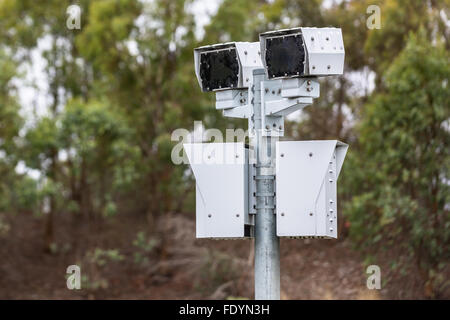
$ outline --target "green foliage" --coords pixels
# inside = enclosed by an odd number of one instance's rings
[[[81,286],[84,289],[92,290],[105,289],[109,288],[109,282],[107,277],[105,277],[105,271],[107,266],[113,263],[119,263],[126,258],[120,253],[118,249],[107,249],[95,248],[95,250],[89,251],[86,254],[83,259],[82,267]]]
[[[145,232],[137,232],[136,238],[133,242],[133,246],[134,246],[139,250],[134,253],[134,262],[138,264],[147,265],[149,264],[149,254],[159,245],[160,241],[156,238],[148,238]]]
[[[94,264],[100,267],[106,266],[105,265],[109,262],[113,262],[122,261],[124,258],[124,256],[120,254],[119,250],[115,249],[111,249],[105,250],[100,248],[96,248],[93,252],[88,252],[86,256],[89,263]]]
[[[361,152],[358,159],[352,161],[352,170],[358,171],[354,176],[355,196],[346,211],[351,223],[351,235],[364,246],[369,247],[384,239],[384,245],[404,246],[405,252],[415,259],[419,267],[427,272],[432,282],[438,264],[449,256],[448,243],[450,236],[450,215],[447,206],[450,200],[450,187],[448,183],[450,176],[450,133],[448,129],[450,91],[448,87],[448,80],[450,76],[449,55],[441,43],[433,44],[428,40],[423,29],[416,35],[410,35],[406,47],[388,69],[384,77],[386,92],[375,95],[367,107],[364,119],[359,128]],[[349,174],[349,169],[343,175]]]

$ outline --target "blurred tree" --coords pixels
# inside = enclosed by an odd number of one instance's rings
[[[385,0],[380,2],[381,14],[381,28],[370,30],[368,34],[368,38],[364,48],[368,58],[367,61],[369,67],[377,73],[377,85],[378,89],[382,88],[382,81],[381,76],[390,65],[392,61],[404,48],[409,32],[416,32],[420,27],[424,28],[426,35],[428,39],[436,39],[440,41],[444,41],[447,48],[449,48],[449,35],[446,24],[441,18],[440,12],[449,6],[449,0]]]
[[[79,100],[73,100],[68,103],[62,116],[61,125],[58,136],[66,159],[62,161],[65,166],[65,170],[63,170],[65,183],[70,190],[70,200],[74,202],[74,209],[92,218],[96,217],[99,212],[108,217],[116,212],[117,207],[113,200],[116,190],[124,186],[123,179],[133,179],[138,175],[129,164],[138,156],[138,150],[133,149],[133,145],[128,145],[130,131],[122,119],[112,109],[109,104],[98,102],[92,102],[84,103]],[[125,176],[119,174],[125,172]]]
[[[406,47],[387,70],[383,79],[386,92],[377,94],[372,98],[364,114],[364,119],[359,128],[361,154],[354,154],[342,175],[352,182],[354,198],[347,208],[351,226],[351,235],[363,246],[372,248],[377,245],[394,245],[405,248],[411,258],[414,258],[423,276],[426,286],[437,294],[443,282],[439,274],[443,267],[442,262],[449,258],[448,246],[450,235],[450,216],[448,208],[450,189],[448,184],[450,171],[450,134],[448,130],[450,114],[448,80],[450,76],[449,55],[442,42],[434,44],[429,41],[425,29],[421,29],[417,36],[411,35]]]
[[[17,138],[22,124],[22,119],[19,115],[19,105],[17,101],[16,91],[12,81],[17,75],[17,65],[0,46],[0,143],[0,235],[6,232],[8,228],[3,216],[6,212],[14,210],[21,209],[31,204],[27,202],[27,192],[19,192],[11,186],[18,186],[25,185],[28,181],[23,177],[15,173],[15,168],[19,160],[20,160],[16,152],[17,148],[15,138]]]

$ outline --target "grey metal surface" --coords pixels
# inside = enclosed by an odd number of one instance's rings
[[[261,105],[261,84],[265,79],[265,73],[264,69],[258,69],[253,71],[254,99],[253,99],[255,134],[252,142],[255,148],[256,162],[256,196],[255,239],[255,299],[260,300],[276,300],[280,299],[280,254],[279,239],[276,234],[276,216],[274,213],[275,199],[274,195],[275,153],[275,145],[270,136],[263,136],[262,119],[263,117]]]

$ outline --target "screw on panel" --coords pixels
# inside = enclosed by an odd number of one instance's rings
[[[284,216],[286,214],[282,213],[281,212],[281,216]]]
[[[272,94],[275,94],[275,90],[272,90]]]
[[[313,213],[311,212],[308,214],[311,216],[313,216]]]
[[[281,94],[281,88],[278,89],[278,94]]]
[[[312,66],[313,71],[316,67],[314,66]]]
[[[284,153],[280,153],[282,154],[279,156],[284,157]]]
[[[282,126],[280,124],[279,129],[280,130],[282,130]]]
[[[237,214],[236,213],[236,217],[239,217],[241,215]]]
[[[331,67],[329,64],[327,67],[328,70],[332,68]]]
[[[239,155],[236,155],[236,158],[239,158]]]
[[[314,37],[311,37],[311,41],[314,41]]]
[[[275,128],[276,127],[276,123],[273,123],[273,127]]]
[[[332,183],[334,181],[331,179],[329,179],[329,182]]]
[[[210,219],[212,215],[210,214],[208,214],[208,216]]]
[[[307,83],[307,85],[311,85],[311,80],[308,80]]]
[[[247,55],[247,51],[244,51],[244,54]]]
[[[269,126],[267,124],[265,128],[268,130],[269,128]]]
[[[269,89],[267,88],[265,88],[265,92],[268,93]]]
[[[311,151],[309,154],[309,157],[312,157],[313,155],[313,153]]]

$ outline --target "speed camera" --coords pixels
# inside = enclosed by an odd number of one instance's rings
[[[204,92],[232,89],[248,88],[252,77],[251,73],[254,68],[263,68],[260,53],[260,47],[258,42],[232,42],[205,46],[194,49],[195,72],[200,86]]]
[[[267,32],[260,34],[260,44],[262,59],[267,75],[269,79],[317,76],[341,75],[343,73],[345,52],[343,43],[342,32],[340,28],[302,28],[285,29]]]

